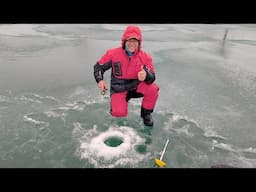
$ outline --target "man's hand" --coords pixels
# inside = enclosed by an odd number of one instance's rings
[[[138,77],[139,81],[144,81],[146,77],[146,72],[143,68],[143,66],[141,66],[141,69],[138,73]]]
[[[107,86],[107,85],[105,81],[103,80],[102,80],[98,82],[98,86],[101,91],[101,94],[104,95],[106,91],[107,89],[108,91]]]

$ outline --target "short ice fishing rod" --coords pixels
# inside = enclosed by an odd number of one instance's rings
[[[155,162],[156,166],[161,167],[163,167],[167,164],[163,161],[162,161],[164,154],[167,148],[168,142],[169,144],[169,140],[168,138],[165,144],[164,148],[161,154],[160,159],[157,159],[156,157]]]

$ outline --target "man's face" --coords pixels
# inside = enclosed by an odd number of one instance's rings
[[[138,47],[139,45],[139,41],[137,39],[133,38],[126,41],[126,46],[130,52],[134,52]]]

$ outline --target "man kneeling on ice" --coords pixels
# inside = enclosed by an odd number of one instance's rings
[[[141,107],[141,117],[146,126],[153,126],[153,120],[151,114],[153,112],[158,96],[159,88],[157,84],[153,83],[155,80],[155,73],[152,58],[149,54],[142,50],[142,35],[140,27],[131,25],[125,28],[121,41],[121,46],[107,50],[103,56],[98,60],[94,66],[94,76],[99,88],[102,92],[104,94],[107,89],[107,84],[103,79],[103,75],[105,71],[111,68],[111,87],[110,91],[111,99],[111,107],[110,112],[113,117],[124,117],[128,115],[128,101],[132,98],[136,98],[143,97]]]

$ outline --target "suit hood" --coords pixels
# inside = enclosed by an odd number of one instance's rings
[[[126,27],[126,28],[122,36],[121,43],[121,44],[124,49],[125,43],[128,40],[126,39],[135,38],[139,41],[139,49],[141,48],[142,40],[142,36],[141,29],[137,26],[129,25],[131,26]]]

